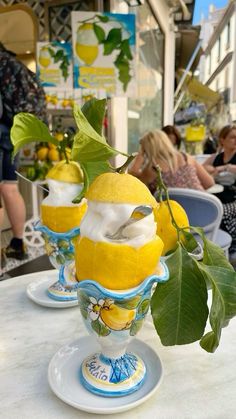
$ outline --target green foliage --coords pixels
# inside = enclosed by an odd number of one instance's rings
[[[102,135],[103,126],[103,122],[105,114],[106,108],[106,99],[96,100],[98,99],[93,98],[89,101],[85,102],[85,103],[82,107],[82,112],[86,118],[89,123],[93,128],[99,135]]]
[[[91,322],[92,329],[100,336],[107,336],[112,332],[106,327],[97,319],[97,320]]]
[[[104,50],[103,54],[105,55],[109,55],[116,49],[118,49],[121,43],[122,39],[122,35],[121,28],[114,28],[109,31],[109,32],[106,39],[103,42],[104,46]]]
[[[193,342],[200,339],[203,335],[208,315],[207,300],[207,287],[203,276],[195,259],[188,255],[185,249],[179,244],[176,250],[166,261],[167,265],[169,269],[170,277],[166,283],[158,284],[151,299],[151,311],[155,327],[163,345],[168,345],[185,344]]]
[[[170,274],[170,279],[165,283],[157,286],[151,300],[151,308],[154,324],[162,342],[165,345],[185,344],[200,340],[200,344],[202,348],[209,352],[214,352],[219,344],[222,328],[226,326],[231,318],[236,315],[236,273],[225,257],[223,252],[218,246],[207,240],[201,228],[193,228],[201,237],[204,247],[204,255],[202,261],[198,261],[191,255],[179,244],[177,250],[168,257],[166,261]],[[212,302],[209,315],[207,303],[207,287],[209,283],[212,290]],[[204,335],[208,315],[212,330]]]
[[[68,66],[69,68],[70,62],[68,56],[63,48],[59,49],[57,47],[55,51],[52,47],[48,47],[48,51],[54,62],[55,63],[61,62],[59,66],[60,70],[61,68],[62,75],[65,81],[66,81],[69,75]]]
[[[12,127],[10,135],[11,135],[11,140],[14,147],[14,152],[13,150],[14,156],[24,145],[34,142],[47,142],[55,144],[57,146],[59,146],[59,141],[54,138],[51,134],[47,126],[40,120],[35,116],[29,113],[18,113],[14,118]]]
[[[141,320],[134,320],[131,325],[130,330],[130,334],[131,336],[135,336],[139,331],[142,328],[143,324],[143,319],[139,319]]]
[[[98,40],[99,44],[103,43],[105,40],[106,35],[104,29],[100,26],[95,23],[93,23],[93,29],[96,36]]]
[[[115,303],[118,306],[126,309],[129,310],[135,309],[138,305],[140,301],[140,295],[137,295],[137,296],[130,298],[132,299],[122,301],[116,300]]]
[[[109,145],[101,134],[101,127],[103,118],[101,118],[100,113],[103,112],[104,101],[99,101],[94,99],[81,110],[79,107],[75,107],[74,112],[74,116],[79,130],[75,136],[71,156],[72,159],[79,162],[84,173],[84,186],[83,190],[80,194],[73,202],[78,202],[85,193],[90,184],[97,175],[109,171],[109,165],[108,160],[119,153],[125,155],[124,153],[120,153]],[[96,110],[98,105],[100,107],[100,111]],[[87,115],[88,119],[86,118],[85,114]]]
[[[122,27],[118,28],[113,28],[108,32],[107,36],[102,26],[97,24],[97,22],[93,22],[93,29],[98,41],[98,43],[103,45],[103,52],[104,56],[112,54],[114,51],[118,51],[114,64],[118,71],[120,81],[123,85],[123,90],[126,91],[129,83],[131,79],[130,70],[130,61],[134,60],[131,52],[129,38],[125,39],[122,39]],[[111,19],[107,16],[95,15],[103,23],[108,23]]]
[[[142,316],[146,315],[148,311],[150,303],[150,299],[145,299],[145,301],[144,299],[140,305],[139,304],[138,310],[138,314]]]

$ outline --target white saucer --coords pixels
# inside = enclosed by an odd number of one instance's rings
[[[214,185],[206,190],[206,192],[214,194],[223,192],[224,188],[223,185],[219,184],[214,184]]]
[[[146,380],[141,388],[135,392],[127,396],[110,398],[98,396],[87,391],[80,382],[79,375],[80,366],[85,357],[101,349],[100,348],[94,337],[83,337],[73,342],[62,347],[53,357],[50,362],[48,370],[48,381],[53,392],[62,400],[68,404],[76,408],[86,412],[100,414],[109,414],[126,411],[139,405],[144,402],[153,395],[160,383],[162,375],[162,364],[156,352],[146,344],[138,339],[134,339],[130,344],[128,348],[140,356],[145,362],[147,370],[147,375]]]
[[[43,306],[55,308],[66,308],[75,306],[79,305],[77,300],[71,301],[58,301],[54,300],[48,296],[47,291],[48,287],[58,280],[58,270],[53,270],[49,272],[39,272],[39,276],[44,275],[41,278],[30,283],[27,288],[27,293],[28,297],[36,303]]]

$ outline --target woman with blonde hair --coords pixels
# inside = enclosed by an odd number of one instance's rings
[[[152,193],[155,193],[157,186],[157,181],[156,166],[158,165],[161,170],[164,183],[169,187],[178,187],[202,190],[207,189],[214,185],[214,180],[200,164],[191,156],[177,150],[175,148],[166,134],[161,129],[149,132],[142,137],[140,141],[140,150],[132,165],[130,166],[129,173],[137,177],[146,184]]]

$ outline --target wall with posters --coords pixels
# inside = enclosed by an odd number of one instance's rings
[[[84,89],[103,90],[108,97],[119,96],[132,96],[136,93],[135,76],[135,46],[136,42],[135,33],[135,14],[118,14],[106,13],[84,12],[72,12],[72,36],[74,63],[74,87]]]
[[[72,52],[72,48],[71,43],[59,42],[37,42],[37,73],[46,92],[47,104],[49,109],[54,109],[73,108],[73,75]]]

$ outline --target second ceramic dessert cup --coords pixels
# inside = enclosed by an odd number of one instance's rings
[[[73,241],[80,233],[80,228],[76,227],[64,233],[58,233],[51,230],[39,221],[34,226],[35,230],[40,231],[45,241],[45,249],[52,265],[57,269],[59,269],[59,279],[47,289],[48,296],[53,299],[59,301],[70,301],[77,300],[77,293],[78,283],[76,279],[74,256],[74,246]]]

